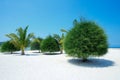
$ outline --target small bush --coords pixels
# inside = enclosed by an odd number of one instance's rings
[[[101,56],[105,54],[106,54],[108,46],[107,42],[107,38],[105,33],[102,28],[97,25],[96,23],[88,21],[84,21],[80,22],[77,22],[79,23],[75,24],[73,28],[68,32],[64,41],[64,48],[66,53],[71,56],[81,58],[84,60],[82,61],[86,61],[89,56]]]
[[[1,51],[4,52],[8,52],[6,51],[11,52],[12,55],[13,51],[21,50],[19,49],[13,45],[10,41],[6,41],[8,42],[4,42],[1,47]]]
[[[56,39],[55,40],[52,36],[48,36],[47,38],[42,41],[41,46],[41,51],[44,52],[49,52],[52,53],[50,52],[60,51],[59,44]]]

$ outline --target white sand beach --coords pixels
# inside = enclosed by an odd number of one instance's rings
[[[90,61],[86,63],[81,62],[80,60],[69,57],[65,54],[53,55],[43,55],[40,53],[36,53],[36,51],[26,51],[26,55],[22,56],[19,54],[4,54],[0,53],[0,80],[120,80],[120,49],[116,49],[110,48],[107,54],[102,57],[90,58]],[[18,51],[17,53],[19,53]]]

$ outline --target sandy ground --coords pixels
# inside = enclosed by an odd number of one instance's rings
[[[120,49],[109,49],[108,53],[104,56],[99,58],[90,58],[90,61],[86,63],[84,63],[77,59],[75,59],[64,54],[54,55],[43,55],[40,53],[36,53],[36,51],[26,51],[26,55],[22,56],[20,54],[16,54],[20,52],[18,52],[15,54],[4,54],[0,53],[0,80],[120,80]]]

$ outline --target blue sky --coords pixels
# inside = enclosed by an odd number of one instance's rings
[[[67,30],[68,30],[72,27],[72,23],[74,19],[78,19],[78,21],[81,16],[84,16],[86,19],[95,21],[97,23],[105,30],[108,36],[109,40],[109,45],[112,46],[120,46],[120,1],[118,0],[0,0],[0,41],[5,41],[9,39],[4,35],[13,32],[19,27],[23,27],[23,28],[27,25],[29,25],[29,32],[33,32],[37,37],[44,37],[50,34],[55,34],[53,33],[61,34],[60,29],[63,28]]]

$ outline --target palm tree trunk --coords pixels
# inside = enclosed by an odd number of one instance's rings
[[[21,55],[25,55],[24,50],[24,48],[22,48],[22,52]]]

